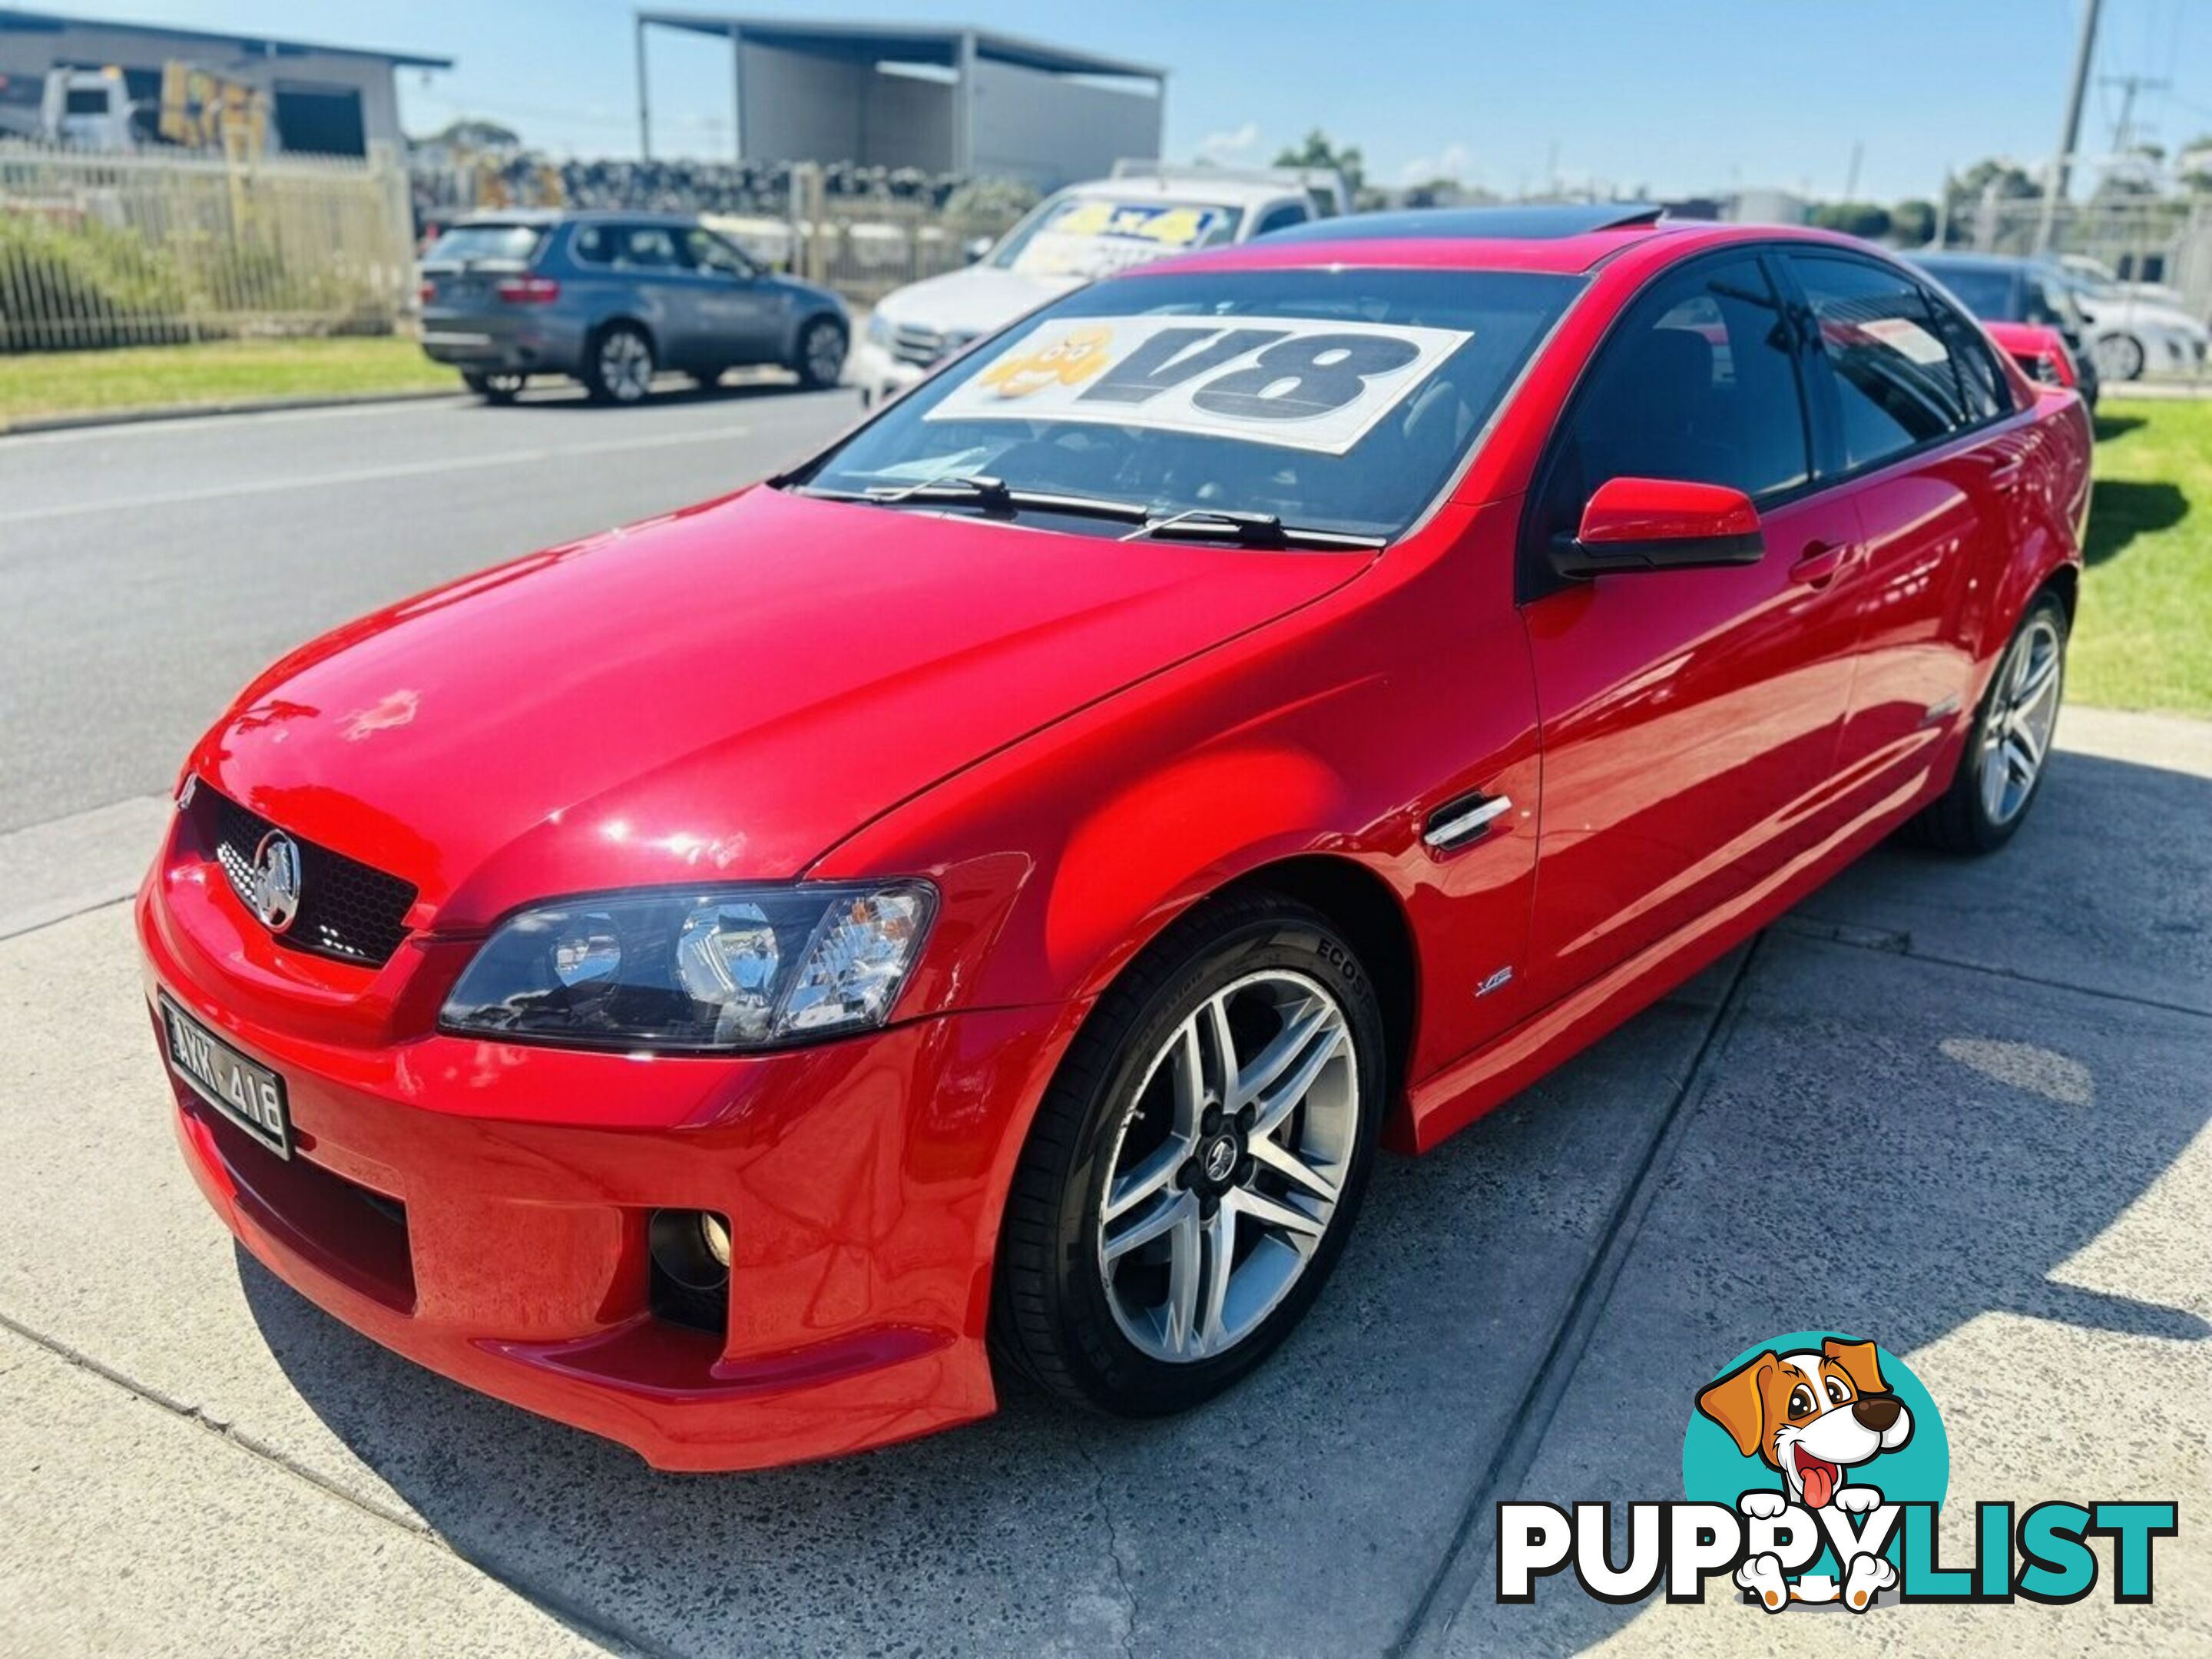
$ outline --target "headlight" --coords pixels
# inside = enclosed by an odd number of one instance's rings
[[[883,1025],[917,955],[935,907],[935,890],[919,880],[878,885],[823,884],[629,892],[582,898],[520,912],[504,921],[476,954],[445,1004],[439,1024],[453,1033],[596,1047],[693,1051],[761,1048]]]
[[[879,310],[871,313],[866,330],[866,338],[872,343],[886,346],[890,343],[893,333],[893,325],[890,319]]]

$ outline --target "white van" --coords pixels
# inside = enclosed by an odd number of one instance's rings
[[[942,359],[1061,293],[1135,264],[1205,247],[1234,244],[1343,210],[1343,184],[1333,173],[1306,169],[1236,170],[1123,162],[1111,178],[1069,186],[1044,200],[974,264],[895,290],[878,304],[848,365],[847,379],[860,386],[865,402],[893,396],[918,381]]]

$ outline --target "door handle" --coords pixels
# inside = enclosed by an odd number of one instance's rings
[[[1514,803],[1504,794],[1492,796],[1476,793],[1446,804],[1430,815],[1423,836],[1424,843],[1435,851],[1449,851],[1470,842],[1481,835],[1493,821],[1510,811]]]
[[[1792,582],[1817,589],[1824,587],[1834,579],[1850,550],[1849,544],[1810,543],[1787,573]]]

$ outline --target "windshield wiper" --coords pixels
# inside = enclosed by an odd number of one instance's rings
[[[1385,538],[1285,524],[1276,514],[1224,509],[1191,508],[1147,521],[1124,540],[1152,538],[1234,540],[1245,546],[1274,549],[1297,547],[1326,550],[1378,550],[1388,544]]]
[[[1150,509],[1142,503],[1013,487],[997,477],[981,475],[950,475],[900,486],[872,488],[859,498],[883,505],[975,505],[988,513],[1012,515],[1026,511],[1103,519],[1141,525],[1150,518]]]

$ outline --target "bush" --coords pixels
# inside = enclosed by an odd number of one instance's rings
[[[135,236],[88,219],[73,222],[20,211],[0,214],[0,350],[42,350],[122,343],[165,343],[185,338],[185,289],[173,258]]]

